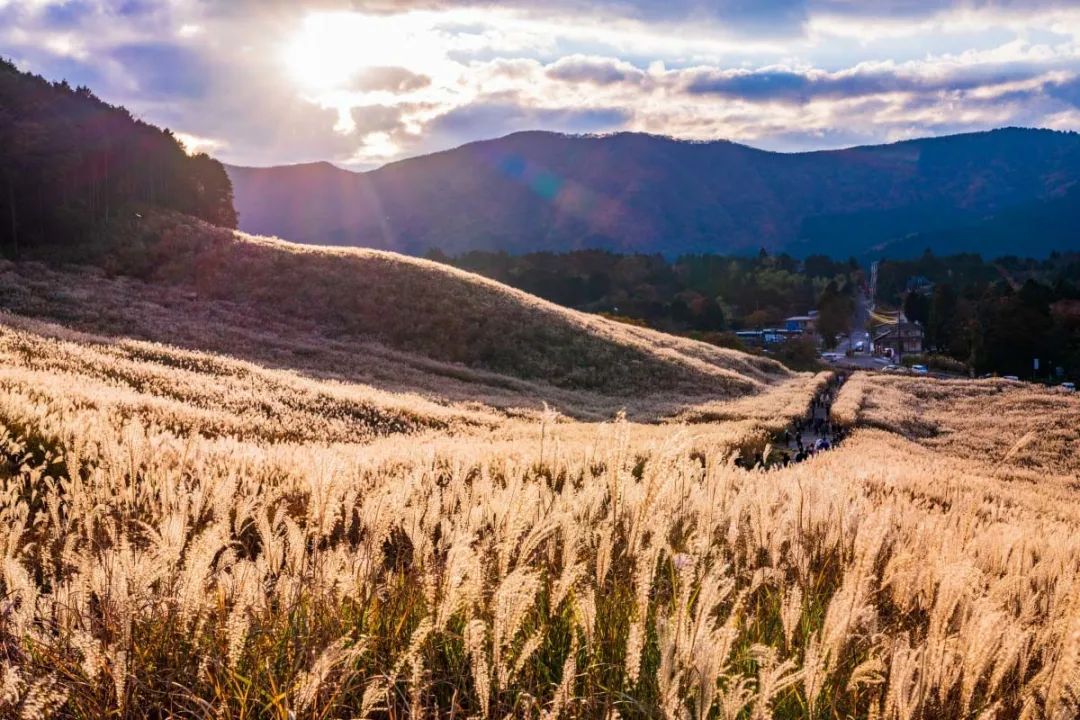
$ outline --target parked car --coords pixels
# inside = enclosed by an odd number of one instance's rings
[[[1014,375],[1005,375],[1004,374],[1003,379],[1013,381],[1019,381],[1019,377]]]
[[[1072,392],[1076,392],[1076,386],[1074,382],[1062,382],[1059,387],[1066,391]]]
[[[918,375],[928,375],[928,370],[927,366],[919,364],[911,366],[911,371]]]

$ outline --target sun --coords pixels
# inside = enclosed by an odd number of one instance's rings
[[[406,18],[374,16],[344,12],[331,13],[315,13],[306,17],[300,29],[286,46],[283,59],[289,75],[305,90],[312,93],[322,93],[348,89],[349,82],[361,69],[373,67],[405,67],[414,66],[426,57],[429,47],[413,23]]]

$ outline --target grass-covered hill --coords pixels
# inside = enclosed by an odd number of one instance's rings
[[[755,391],[766,383],[788,376],[788,372],[774,361],[604,319],[560,307],[495,282],[436,263],[381,251],[311,247],[224,230],[177,214],[151,213],[115,222],[106,241],[79,259],[102,268],[108,274],[189,290],[201,299],[241,304],[263,317],[303,323],[330,337],[374,339],[389,348],[438,361],[494,372],[514,378],[541,381],[557,387],[629,396],[663,392],[727,396]]]

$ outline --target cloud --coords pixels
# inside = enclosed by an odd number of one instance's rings
[[[1080,75],[1076,75],[1069,79],[1058,82],[1049,83],[1046,88],[1047,94],[1052,97],[1067,103],[1077,108],[1080,108]]]
[[[485,137],[497,137],[520,131],[542,128],[554,131],[575,134],[606,132],[620,128],[629,119],[629,112],[621,108],[569,109],[524,107],[511,97],[496,97],[473,103],[447,113],[434,120],[426,129],[430,144],[436,146],[458,145],[473,139],[474,130],[478,125],[483,127],[490,133]]]
[[[404,123],[403,116],[406,111],[403,107],[380,105],[371,105],[351,108],[351,115],[355,133],[361,137],[370,133],[379,132],[402,132]]]
[[[986,0],[668,0],[510,0],[504,3],[389,0],[321,0],[301,3],[282,0],[36,0],[32,3],[0,0],[0,53],[47,77],[90,86],[105,100],[129,106],[136,115],[194,138],[225,160],[249,165],[326,159],[358,167],[522,130],[543,129],[574,133],[637,130],[697,139],[728,138],[774,149],[803,150],[1010,124],[1074,126],[1080,119],[1080,8],[1071,2]],[[304,31],[318,62],[324,27],[337,42],[329,66],[314,61],[301,74],[289,66],[287,50]]]
[[[172,44],[157,43],[123,45],[109,50],[108,58],[124,67],[135,84],[134,92],[147,99],[168,98],[180,100],[200,97],[206,93],[211,84],[212,70],[205,62],[200,52],[192,48]]]
[[[575,55],[562,58],[547,67],[546,73],[549,78],[570,83],[591,83],[597,85],[609,85],[615,83],[639,82],[645,77],[645,73],[634,65],[613,58],[593,57],[581,55]]]
[[[431,85],[432,79],[425,75],[413,72],[405,68],[399,67],[369,67],[361,70],[355,75],[350,82],[351,89],[368,92],[373,91],[383,91],[397,93],[404,93],[420,89]]]
[[[1043,85],[1048,68],[1018,64],[1014,66],[994,64],[987,66],[952,67],[947,63],[918,63],[903,67],[879,63],[831,73],[816,69],[796,70],[780,67],[751,70],[691,70],[685,74],[683,87],[688,94],[712,94],[752,101],[782,102],[803,104],[816,99],[847,98],[899,93],[931,95],[938,93],[959,93],[973,91],[990,91],[994,88],[1025,81]]]

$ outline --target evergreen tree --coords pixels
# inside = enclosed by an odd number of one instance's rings
[[[12,63],[0,59],[0,248],[12,255],[44,245],[73,245],[86,240],[95,229],[109,222],[123,206],[141,204],[179,211],[231,229],[237,226],[231,183],[220,163],[204,154],[189,156],[173,134],[133,118],[126,109],[105,104],[86,87],[72,88],[65,82],[51,83],[40,77],[20,72]]]
[[[855,303],[850,284],[841,290],[835,280],[828,283],[820,297],[818,304],[818,329],[826,346],[830,348],[835,347],[837,343],[837,336],[850,332]]]

